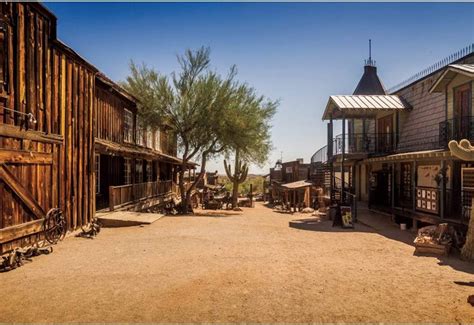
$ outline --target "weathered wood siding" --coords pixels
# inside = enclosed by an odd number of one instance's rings
[[[415,83],[396,92],[393,94],[401,96],[414,108],[410,111],[401,113],[399,117],[399,141],[397,149],[398,152],[404,152],[439,149],[439,124],[447,119],[446,112],[446,96],[442,93],[429,93],[429,89],[440,75],[442,71],[440,71],[420,80]],[[474,55],[456,63],[470,64],[474,63]]]
[[[0,161],[39,205],[45,213],[53,207],[60,207],[64,212],[70,229],[74,229],[88,222],[94,214],[94,200],[93,155],[93,107],[95,76],[94,69],[85,64],[68,49],[55,40],[56,20],[37,4],[31,3],[5,3],[0,6],[3,15],[7,17],[7,28],[5,41],[7,54],[7,83],[0,93],[0,154]],[[0,229],[23,224],[32,220],[32,213],[6,183],[0,179]],[[12,242],[2,243],[1,251],[26,244],[32,240],[36,240],[39,235],[35,234]],[[3,107],[10,108],[23,113],[32,113],[38,123],[25,122],[25,116],[7,111]]]

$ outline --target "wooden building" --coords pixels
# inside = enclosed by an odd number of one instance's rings
[[[384,89],[377,76],[374,62],[370,57],[366,63],[365,72],[359,84],[365,84],[363,93],[358,93],[359,85],[353,95],[330,97],[322,118],[328,122],[328,145],[316,152],[312,159],[313,170],[318,170],[319,181],[329,189],[334,202],[352,204],[351,200],[362,201],[372,208],[391,213],[397,219],[404,222],[411,219],[415,228],[419,222],[430,223],[448,222],[463,227],[468,221],[472,195],[470,179],[474,179],[474,169],[451,155],[447,147],[449,140],[465,138],[474,141],[474,125],[472,121],[473,84],[474,44],[439,62],[388,91]],[[337,119],[341,121],[342,135],[333,136],[333,125]]]
[[[270,169],[269,178],[268,182],[265,186],[268,191],[268,198],[271,203],[281,203],[289,208],[293,208],[294,212],[297,208],[311,207],[316,191],[310,179],[310,164],[305,164],[302,158],[294,161],[284,162],[278,161],[275,167]]]
[[[164,130],[149,133],[138,131],[136,123],[136,100],[104,76],[94,67],[56,38],[56,17],[39,3],[0,3],[0,253],[37,241],[41,237],[44,220],[51,208],[60,208],[63,212],[69,231],[91,222],[96,209],[95,198],[107,193],[107,186],[158,180],[172,180],[174,164],[180,163],[176,156],[176,140]],[[127,174],[123,172],[124,161],[129,158],[133,160]],[[149,193],[147,184],[145,191],[136,193]],[[145,145],[151,137],[150,145]],[[129,140],[129,146],[123,146]]]

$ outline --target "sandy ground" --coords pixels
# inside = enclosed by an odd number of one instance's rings
[[[456,285],[453,281],[473,281],[474,265],[452,258],[441,260],[435,257],[413,256],[413,246],[401,240],[395,240],[393,233],[384,234],[359,224],[354,231],[332,228],[330,222],[321,222],[308,231],[288,227],[288,221],[302,216],[275,213],[261,205],[238,214],[162,218],[150,226],[104,229],[95,240],[71,237],[56,246],[53,254],[39,257],[17,270],[0,274],[2,298],[0,306],[0,322],[330,322],[474,322],[474,309],[466,301],[468,294],[474,294],[474,287]]]

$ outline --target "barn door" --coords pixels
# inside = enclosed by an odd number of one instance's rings
[[[58,182],[52,180],[57,174],[54,157],[56,150],[54,144],[41,144],[41,151],[31,151],[12,149],[0,149],[0,249],[0,253],[35,242],[40,238],[45,216],[49,209],[58,206],[58,191],[57,187]],[[11,143],[17,140],[10,139]]]

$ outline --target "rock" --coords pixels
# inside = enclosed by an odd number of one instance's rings
[[[308,207],[306,208],[305,208],[300,212],[305,213],[313,213],[314,211],[314,209]]]
[[[471,296],[468,296],[467,302],[471,304],[471,306],[474,306],[474,295],[469,295]]]

